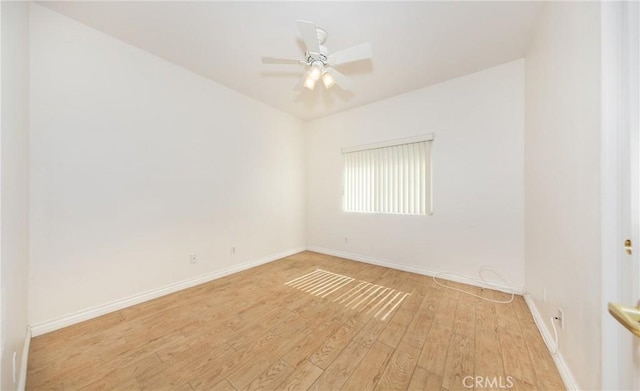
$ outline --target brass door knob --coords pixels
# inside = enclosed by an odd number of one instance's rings
[[[631,255],[632,253],[632,242],[630,239],[626,239],[624,243],[625,250],[627,254]]]
[[[640,307],[628,307],[613,303],[608,303],[608,309],[610,313],[615,319],[636,336],[640,338]]]

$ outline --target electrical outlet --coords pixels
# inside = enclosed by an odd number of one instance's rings
[[[233,246],[230,249],[230,254],[233,255],[236,253],[236,248],[237,247]]]
[[[197,263],[197,256],[195,254],[191,254],[193,255],[190,255],[190,263],[193,264]]]
[[[557,311],[556,319],[561,330],[565,329],[564,328],[565,323],[564,314],[562,309],[558,308]]]
[[[348,242],[348,237],[345,236],[344,239],[344,243],[347,244]]]
[[[543,303],[546,303],[547,301],[547,292],[545,287],[543,290]]]

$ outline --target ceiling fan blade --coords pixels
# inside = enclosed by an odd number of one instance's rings
[[[320,53],[318,37],[316,26],[313,22],[297,20],[297,25],[307,49],[307,52],[316,53]]]
[[[353,91],[355,86],[353,82],[343,74],[332,68],[328,68],[326,72],[330,73],[334,80],[336,85],[343,89],[344,90],[349,91]]]
[[[281,58],[269,57],[262,57],[261,60],[263,64],[304,64],[306,63],[302,60],[294,59]]]
[[[331,65],[338,65],[362,60],[367,59],[372,57],[372,53],[371,44],[368,42],[366,42],[334,53],[328,56],[328,63]]]

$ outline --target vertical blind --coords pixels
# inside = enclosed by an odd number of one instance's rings
[[[362,147],[343,149],[344,159],[344,211],[349,212],[402,214],[425,215],[431,213],[431,152],[432,136],[424,136],[399,143],[393,142]]]

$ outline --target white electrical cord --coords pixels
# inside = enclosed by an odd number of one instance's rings
[[[469,295],[490,302],[500,304],[506,304],[510,303],[514,300],[515,294],[513,291],[509,300],[496,300],[487,298],[462,289],[457,288],[445,285],[439,282],[436,278],[446,275],[464,279],[473,282],[477,285],[480,284],[483,290],[485,288],[501,289],[505,288],[489,281],[484,278],[483,273],[488,272],[492,273],[500,279],[505,285],[510,286],[510,285],[501,275],[485,266],[482,266],[479,271],[480,280],[445,272],[439,273],[433,276],[433,280],[437,285]]]
[[[555,324],[558,319],[557,317],[552,316],[551,318],[551,322],[554,333],[554,345],[552,354],[555,356],[558,354],[559,347],[558,345],[559,343],[557,329]]]
[[[480,296],[474,293],[457,288],[445,285],[438,281],[437,278],[441,276],[452,276],[473,282],[477,285],[485,285],[481,288],[490,288],[499,289],[504,287],[488,281],[484,278],[483,273],[488,272],[492,273],[500,279],[505,285],[510,286],[510,285],[501,275],[485,266],[482,266],[479,271],[480,280],[445,272],[439,273],[433,276],[433,280],[436,284],[445,288],[460,292],[489,302],[500,304],[506,304],[510,303],[514,300],[515,294],[512,290],[510,299],[506,300],[495,300]],[[554,345],[550,350],[553,356],[557,356],[559,351],[559,340],[556,325],[557,317],[553,316],[551,318],[551,322],[554,334]]]

